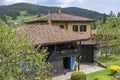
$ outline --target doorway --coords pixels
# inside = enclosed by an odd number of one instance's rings
[[[64,69],[70,69],[70,64],[71,66],[70,61],[71,63],[71,58],[69,57],[64,57],[63,60],[63,65]]]

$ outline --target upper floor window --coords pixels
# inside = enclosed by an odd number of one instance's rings
[[[77,25],[73,25],[73,31],[77,32],[78,30],[78,26]]]
[[[86,25],[80,25],[80,32],[86,32]]]
[[[60,28],[64,29],[64,25],[60,25]]]

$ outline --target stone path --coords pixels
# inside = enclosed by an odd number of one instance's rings
[[[91,63],[83,63],[85,64],[81,64],[80,67],[80,71],[82,71],[87,74],[90,73],[94,72],[105,69],[106,68],[103,68],[99,66],[95,63],[89,64]],[[71,74],[73,71],[69,72],[68,71],[67,75],[63,75],[57,76],[52,78],[52,80],[68,80],[71,76]]]

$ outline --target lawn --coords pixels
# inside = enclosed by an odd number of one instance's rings
[[[114,80],[115,80],[113,76],[111,76],[110,71],[106,69],[104,70],[103,70],[95,72],[88,74],[87,75],[87,80],[93,80],[97,77],[98,77],[100,78],[96,80]],[[104,76],[104,79],[103,78]]]
[[[87,74],[87,80],[95,80],[93,79],[98,80],[115,80],[114,77],[113,77],[108,69],[103,70],[99,71],[93,73]],[[101,56],[99,59],[99,61],[108,67],[115,65],[120,66],[120,54],[113,54],[109,55],[109,56],[106,60],[105,56]],[[97,77],[99,77],[99,79],[94,79]]]
[[[19,17],[18,15],[16,20],[11,19],[13,18],[9,16],[6,16],[7,20],[8,23],[12,23],[16,22],[20,23],[19,22],[21,23],[22,22],[31,20],[37,18],[38,15],[30,15],[25,12],[27,11],[22,11],[21,10],[20,15]]]
[[[111,54],[107,59],[103,56],[99,58],[99,61],[108,67],[115,65],[116,65],[120,66],[120,54]]]

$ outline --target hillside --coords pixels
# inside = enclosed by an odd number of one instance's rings
[[[6,6],[0,6],[0,17],[3,21],[8,22],[9,22],[8,19],[17,20],[18,16],[21,16],[21,12],[25,11],[26,14],[24,15],[29,16],[35,16],[35,17],[31,17],[33,18],[37,18],[36,17],[37,16],[40,16],[44,14],[45,15],[46,15],[48,10],[52,11],[50,12],[52,13],[57,11],[57,7],[53,7],[43,6],[31,4],[25,3],[19,3],[15,4]],[[93,11],[85,9],[74,7],[67,7],[69,8],[64,8],[63,7],[62,12],[74,15],[86,17],[90,18],[94,18],[99,19],[103,17],[103,14]],[[30,17],[29,19],[31,19]]]

